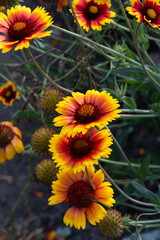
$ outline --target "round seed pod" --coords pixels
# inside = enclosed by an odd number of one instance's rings
[[[122,222],[122,218],[121,213],[114,209],[108,209],[107,212],[106,216],[102,219],[98,225],[99,227],[99,229],[102,235],[107,236],[105,237],[110,238],[112,239],[120,237],[123,233],[123,230],[124,226]]]
[[[46,160],[43,160],[37,164],[35,172],[36,177],[38,181],[42,183],[47,185],[51,185],[52,181],[55,181],[57,178],[56,174],[57,174],[59,169],[56,165],[53,160],[48,159],[44,159]]]
[[[53,135],[57,133],[53,128],[49,127],[42,127],[38,129],[37,129],[32,136],[31,141],[31,145],[34,152],[39,155],[47,157],[48,156],[50,156],[50,153],[48,149],[49,149],[48,144],[49,146],[49,141]]]
[[[64,96],[64,95],[60,90],[54,89],[49,89],[45,91],[41,98],[41,106],[43,110],[44,111],[50,114],[54,114],[56,106],[56,105]]]

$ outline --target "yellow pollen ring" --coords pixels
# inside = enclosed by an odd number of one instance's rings
[[[13,30],[16,31],[20,31],[26,27],[26,23],[24,22],[16,22],[13,26]]]
[[[5,94],[6,97],[10,97],[11,95],[11,91],[7,91]]]
[[[93,112],[94,114],[95,107],[91,105],[85,105],[81,106],[81,107],[78,111],[79,115],[84,116],[84,117],[90,115],[88,116],[92,116]]]
[[[154,9],[149,8],[147,11],[147,15],[152,19],[155,19],[157,15]]]
[[[93,14],[96,14],[98,11],[98,7],[96,6],[90,6],[89,8],[89,12]]]

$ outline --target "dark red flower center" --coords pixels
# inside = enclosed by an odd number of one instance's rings
[[[89,154],[92,151],[93,147],[93,143],[89,140],[91,139],[83,138],[76,137],[70,140],[70,144],[69,149],[70,147],[70,151],[75,158],[80,158],[84,156]]]
[[[88,2],[88,3],[86,7],[83,11],[84,13],[84,17],[89,20],[93,20],[98,18],[100,14],[100,9],[97,3],[95,3],[92,1]]]
[[[18,21],[20,22],[15,22],[14,24],[9,27],[8,32],[9,38],[14,41],[20,40],[18,41],[21,41],[25,39],[23,38],[30,36],[33,32],[33,27],[32,23],[25,22],[23,21]]]
[[[12,99],[15,99],[16,97],[16,91],[13,91],[13,90],[12,86],[8,86],[8,87],[1,90],[0,95],[2,98],[3,96],[3,100],[4,99],[6,103],[10,103]]]
[[[11,141],[14,135],[14,134],[9,126],[3,125],[5,124],[0,124],[0,148],[4,148],[9,144],[10,144]]]
[[[83,180],[75,182],[69,187],[67,195],[70,203],[74,206],[78,208],[84,208],[90,205],[93,200],[93,195],[94,191],[90,184],[88,182],[84,182]]]
[[[81,105],[77,110],[74,117],[77,122],[78,123],[82,123],[86,124],[94,121],[98,119],[100,115],[99,111],[97,107],[91,104],[83,104],[85,105]]]

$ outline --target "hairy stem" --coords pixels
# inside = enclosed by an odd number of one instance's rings
[[[28,53],[33,62],[36,67],[45,78],[55,87],[61,90],[66,92],[71,93],[72,91],[68,89],[61,86],[54,81],[44,72],[35,59],[32,54],[30,50],[28,48]]]
[[[112,179],[104,169],[101,165],[102,164],[98,163],[99,168],[103,171],[104,174],[113,185],[125,198],[137,204],[149,207],[160,207],[160,205],[150,203],[146,203],[141,201],[135,200],[137,199],[132,198],[129,196],[118,187],[118,186]]]
[[[142,66],[142,67],[147,75],[153,83],[157,85],[159,87],[160,87],[160,83],[157,82],[150,74],[146,68],[144,64],[143,59],[140,52],[138,42],[138,31],[141,24],[141,21],[137,26],[135,34],[135,46],[139,59]]]

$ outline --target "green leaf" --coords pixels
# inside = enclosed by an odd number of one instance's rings
[[[126,96],[124,96],[122,100],[122,101],[131,107],[131,108],[136,109],[137,107],[135,100],[133,98]]]
[[[108,77],[112,71],[112,70],[114,66],[113,67],[113,62],[111,61],[110,65],[110,69],[108,71],[106,75],[100,82],[101,83],[105,81]]]
[[[140,196],[145,197],[145,198],[150,200],[155,204],[156,204],[160,205],[160,199],[158,195],[152,192],[138,183],[133,181],[132,183],[131,181],[131,184],[138,192]]]
[[[30,120],[36,118],[37,119],[41,119],[41,114],[31,110],[26,110],[24,111],[20,111],[16,112],[13,116],[13,118],[18,119],[26,119]]]
[[[138,175],[139,173],[139,178],[143,181],[144,181],[148,173],[149,169],[150,158],[148,155],[143,161],[140,167],[139,171]]]

